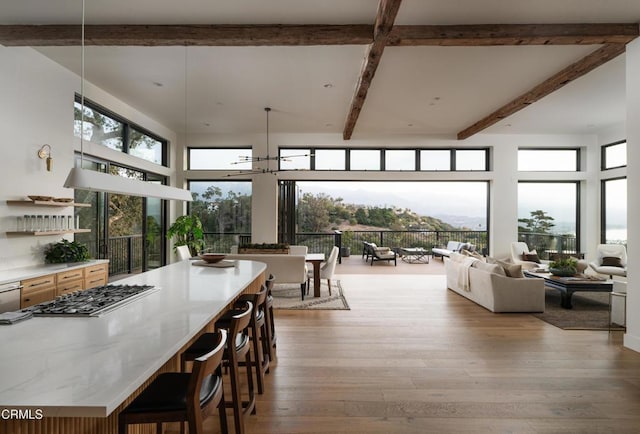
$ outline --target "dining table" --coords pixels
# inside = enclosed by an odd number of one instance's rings
[[[320,297],[321,292],[320,291],[321,286],[320,281],[320,266],[323,261],[325,261],[325,253],[306,253],[306,262],[311,263],[313,267],[313,281],[314,297]]]

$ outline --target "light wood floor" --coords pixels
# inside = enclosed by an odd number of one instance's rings
[[[257,414],[247,419],[248,433],[380,433],[640,433],[640,354],[622,348],[622,332],[564,331],[526,314],[494,314],[446,289],[444,276],[388,273],[367,275],[344,274],[340,277],[351,311],[277,311],[278,358],[266,380],[267,393],[258,397]],[[207,422],[208,432],[217,432],[217,417],[210,417]]]

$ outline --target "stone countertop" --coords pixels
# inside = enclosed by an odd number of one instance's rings
[[[43,409],[45,417],[106,417],[172,357],[259,276],[266,270],[265,264],[251,261],[238,261],[233,268],[193,267],[190,260],[176,263],[118,281],[124,284],[152,284],[156,288],[141,298],[98,317],[37,317],[8,326],[0,326],[0,408],[30,408]]]
[[[107,263],[110,261],[103,259],[100,259],[83,262],[56,264],[46,264],[21,267],[8,270],[0,270],[0,284],[19,281],[43,276],[56,273],[103,263]]]

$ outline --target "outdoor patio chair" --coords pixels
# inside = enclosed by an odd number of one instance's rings
[[[366,254],[366,260],[371,259],[371,265],[373,266],[374,261],[379,261],[383,260],[388,261],[393,261],[397,267],[397,255],[395,251],[388,247],[379,247],[374,243],[364,242],[363,255],[364,257]]]

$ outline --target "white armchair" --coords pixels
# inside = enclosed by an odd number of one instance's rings
[[[535,250],[530,252],[528,245],[524,242],[511,242],[511,261],[515,264],[521,264],[523,269],[532,269],[544,266],[550,262],[545,260],[540,260],[540,263],[529,261],[523,260],[523,254],[538,254]]]
[[[596,259],[589,264],[592,269],[598,273],[608,275],[611,277],[614,275],[624,277],[627,275],[627,255],[625,246],[617,244],[599,244],[596,251]]]
[[[320,269],[320,279],[327,279],[328,287],[329,291],[329,295],[331,295],[331,280],[335,272],[335,269],[339,253],[339,248],[334,245],[327,260],[321,264]],[[313,271],[312,269],[308,271],[307,278],[307,287],[309,287],[309,280],[313,278]]]

